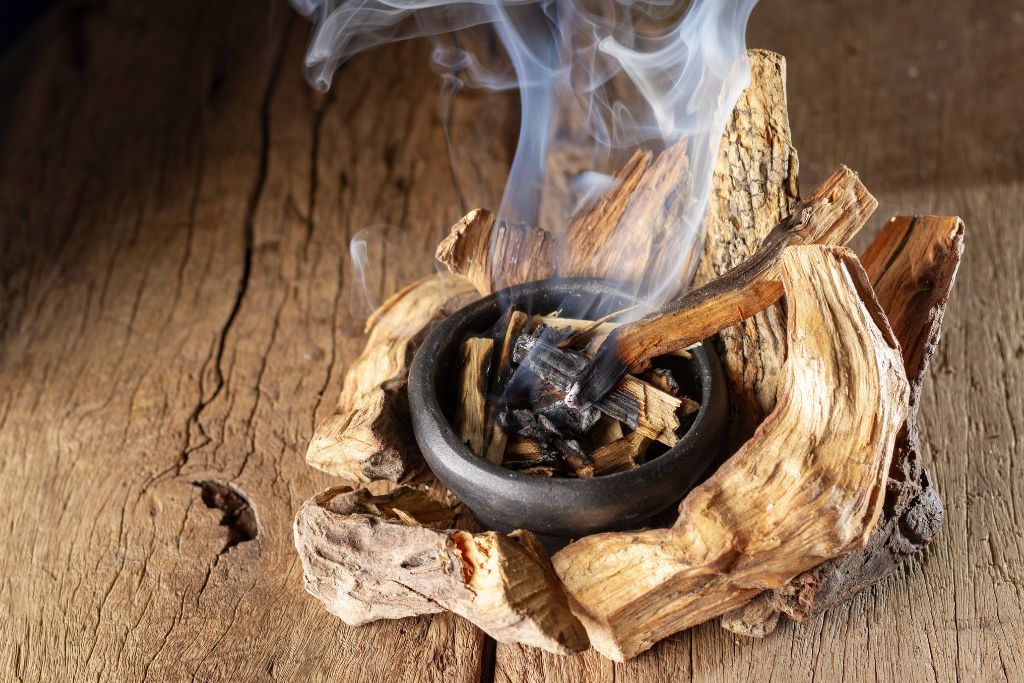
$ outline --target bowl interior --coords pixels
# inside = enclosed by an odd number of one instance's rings
[[[656,362],[672,369],[684,393],[701,403],[698,412],[683,419],[680,442],[669,450],[662,446],[650,451],[648,461],[635,469],[591,478],[553,478],[521,473],[483,460],[459,439],[453,427],[458,388],[456,380],[458,349],[466,337],[504,334],[494,328],[503,310],[510,306],[531,314],[547,314],[559,308],[562,316],[591,319],[631,305],[635,300],[616,291],[611,283],[599,280],[550,280],[517,286],[468,305],[437,325],[421,346],[412,367],[408,391],[417,440],[435,475],[466,504],[486,527],[505,531],[522,527],[543,534],[574,537],[605,530],[634,528],[683,497],[702,475],[716,446],[725,411],[724,384],[714,353],[705,347],[696,349],[691,360],[674,357],[662,358]]]

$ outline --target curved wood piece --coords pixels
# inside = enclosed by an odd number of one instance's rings
[[[866,543],[881,511],[894,439],[906,416],[909,389],[896,341],[856,257],[844,248],[805,246],[789,248],[783,252],[781,275],[787,293],[789,357],[784,367],[778,405],[747,444],[681,503],[680,517],[673,528],[594,535],[569,545],[554,557],[554,565],[596,650],[619,661],[635,656],[662,638],[734,608],[765,589],[779,587],[799,573]]]

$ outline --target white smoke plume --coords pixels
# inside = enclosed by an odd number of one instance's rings
[[[504,49],[504,59],[495,64],[483,55],[471,54],[452,41],[435,41],[434,59],[440,70],[472,87],[520,91],[520,137],[497,219],[536,224],[554,132],[562,127],[558,117],[573,116],[572,129],[584,131],[593,166],[569,184],[583,196],[576,208],[611,186],[607,175],[630,149],[643,146],[659,149],[685,138],[689,172],[678,188],[687,195],[669,243],[659,246],[660,262],[677,264],[658,273],[641,294],[656,306],[690,283],[697,260],[693,255],[702,247],[702,227],[716,151],[729,114],[750,77],[744,41],[747,21],[756,0],[694,0],[689,4],[665,0],[291,0],[298,10],[316,22],[305,61],[308,80],[318,89],[328,89],[337,66],[356,53],[389,42],[423,36],[435,37],[475,27],[490,26]],[[561,226],[543,226],[557,234]]]

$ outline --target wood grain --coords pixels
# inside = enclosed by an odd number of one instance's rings
[[[614,664],[593,653],[562,658],[508,646],[490,647],[466,621],[442,616],[347,628],[304,593],[289,526],[301,501],[337,481],[304,465],[301,455],[316,423],[332,411],[344,370],[362,348],[361,322],[348,313],[353,281],[346,249],[349,236],[370,225],[403,227],[404,243],[386,250],[368,283],[377,300],[429,272],[431,252],[450,225],[473,206],[497,207],[515,133],[515,97],[468,94],[444,101],[426,64],[430,47],[417,43],[376,50],[347,64],[327,97],[310,92],[299,72],[309,28],[279,1],[146,3],[83,1],[53,9],[0,59],[0,411],[0,672],[19,680],[364,680],[507,681],[796,680],[1018,680],[1023,676],[1024,552],[1020,538],[1024,493],[1020,462],[1024,435],[1024,232],[1023,92],[1024,34],[1017,2],[764,2],[753,14],[748,43],[787,56],[790,118],[804,187],[812,187],[839,162],[856,168],[882,205],[853,248],[859,253],[890,214],[961,214],[972,233],[921,399],[922,449],[947,508],[946,528],[930,549],[874,588],[803,626],[786,623],[761,642],[737,638],[708,623],[671,637],[627,664]],[[193,481],[228,481],[245,494],[255,511],[260,534],[223,552],[230,535]],[[451,119],[457,169],[450,171],[441,116]]]

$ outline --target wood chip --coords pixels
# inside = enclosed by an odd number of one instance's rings
[[[484,338],[470,338],[463,342],[460,349],[458,382],[459,391],[455,414],[456,430],[460,438],[474,453],[483,457],[486,452],[485,445],[487,436],[490,432],[488,421],[487,391],[489,366],[494,344],[492,339]],[[490,461],[500,465],[500,455],[497,461]]]

